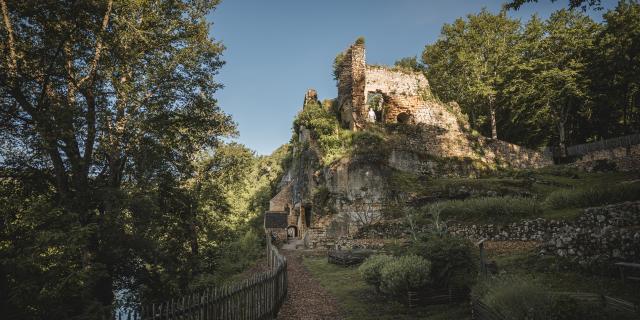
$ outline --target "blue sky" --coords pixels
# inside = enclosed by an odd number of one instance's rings
[[[292,119],[300,109],[306,88],[316,88],[320,99],[334,98],[337,92],[332,75],[332,63],[336,54],[351,44],[359,36],[366,37],[367,59],[368,64],[391,64],[399,58],[420,55],[425,45],[436,40],[443,24],[470,13],[476,13],[484,7],[493,12],[499,11],[504,0],[479,1],[465,0],[432,1],[420,0],[326,0],[322,1],[300,0],[224,0],[208,17],[213,24],[211,34],[215,40],[221,40],[227,48],[224,54],[225,66],[221,69],[217,79],[226,87],[216,94],[220,105],[224,111],[232,115],[239,128],[240,135],[236,140],[261,154],[268,154],[290,139]],[[548,0],[539,0],[542,2],[525,5],[518,11],[508,13],[513,17],[526,20],[535,12],[545,19],[554,11],[567,5],[567,0],[552,3]],[[599,20],[603,11],[587,11],[594,19]],[[615,7],[616,1],[602,0],[605,8]]]

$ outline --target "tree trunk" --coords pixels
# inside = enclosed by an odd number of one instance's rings
[[[494,99],[492,96],[489,100],[490,115],[491,125],[491,129],[492,139],[498,139],[497,132],[496,117],[496,113],[494,105]]]
[[[562,158],[566,158],[567,156],[566,144],[565,125],[565,121],[559,121],[558,123],[559,137],[559,147],[560,157]]]

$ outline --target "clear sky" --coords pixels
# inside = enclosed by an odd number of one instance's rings
[[[459,17],[478,12],[483,6],[493,12],[499,11],[504,0],[487,0],[483,1],[461,0],[432,1],[422,0],[328,0],[318,1],[302,0],[224,0],[208,18],[213,24],[211,33],[215,40],[221,40],[227,48],[224,54],[225,65],[220,71],[218,79],[225,87],[217,93],[217,97],[223,110],[232,115],[239,128],[240,135],[236,140],[261,154],[268,154],[290,139],[292,119],[300,109],[306,89],[315,87],[320,99],[333,98],[338,94],[332,76],[332,62],[337,53],[349,46],[359,35],[366,38],[367,60],[369,64],[391,64],[399,58],[420,55],[425,45],[436,41],[443,23],[450,23]],[[526,20],[535,12],[545,19],[554,11],[568,5],[567,0],[552,3],[548,0],[540,0],[540,3],[526,4],[519,11],[509,12],[511,16]],[[598,21],[604,11],[589,10],[589,14]],[[616,0],[603,0],[603,7],[610,8],[615,7]]]

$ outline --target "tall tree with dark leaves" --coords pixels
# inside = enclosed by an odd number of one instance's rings
[[[605,138],[639,132],[640,128],[640,1],[619,1],[616,8],[603,14],[604,22],[602,30],[597,36],[593,50],[589,75],[592,80],[592,93],[595,101],[591,118],[593,134],[598,137]]]
[[[234,123],[217,106],[214,94],[221,85],[213,79],[223,62],[219,59],[224,46],[208,37],[210,27],[204,16],[216,6],[217,1],[170,1],[150,2],[110,0],[106,1],[26,1],[0,0],[2,19],[0,26],[0,121],[2,141],[0,160],[6,172],[36,171],[47,177],[55,210],[23,210],[24,215],[5,216],[4,224],[16,228],[1,235],[10,247],[1,249],[9,256],[21,245],[15,232],[27,230],[36,238],[39,232],[56,230],[56,239],[29,247],[33,254],[46,254],[66,268],[53,268],[31,261],[32,265],[45,280],[35,286],[53,286],[51,290],[74,289],[61,305],[45,310],[42,304],[56,304],[57,298],[51,291],[52,300],[25,302],[28,316],[38,317],[46,314],[51,318],[67,318],[90,311],[112,304],[117,283],[127,274],[121,270],[134,270],[144,265],[133,244],[156,242],[161,236],[148,237],[143,225],[168,223],[177,216],[186,228],[179,235],[190,250],[189,257],[197,257],[197,237],[190,221],[196,221],[188,209],[176,206],[175,197],[164,191],[173,190],[192,174],[193,155],[199,149],[217,146],[220,137],[234,132]],[[137,210],[127,208],[131,195],[158,189],[159,200],[171,198],[172,209],[157,207],[163,214],[136,217]],[[52,215],[65,222],[65,226],[43,225],[38,221],[53,219]],[[64,230],[73,235],[67,240],[58,237]],[[9,274],[8,284],[18,280],[16,274]],[[60,272],[58,281],[49,273],[54,269]],[[11,293],[17,299],[21,295],[16,291]],[[41,217],[27,216],[40,213]]]

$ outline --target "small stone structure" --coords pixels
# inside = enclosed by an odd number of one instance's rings
[[[283,240],[287,238],[287,219],[288,213],[281,211],[279,212],[269,211],[265,212],[264,223],[264,227],[267,234],[276,238],[275,240]]]

